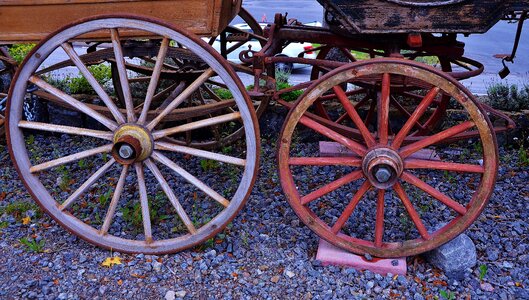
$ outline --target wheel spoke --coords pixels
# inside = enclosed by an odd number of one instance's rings
[[[317,166],[338,165],[356,167],[360,167],[362,162],[361,158],[355,157],[293,157],[289,159],[289,165],[310,165]]]
[[[66,156],[53,160],[30,167],[30,172],[33,173],[39,172],[58,166],[73,162],[74,161],[101,153],[107,153],[111,151],[113,144],[103,146],[99,147],[93,149],[87,150],[70,155]]]
[[[394,186],[394,190],[398,196],[401,200],[408,214],[414,223],[419,233],[423,239],[427,240],[431,239],[430,238],[429,234],[418,213],[413,206],[409,198],[406,194],[401,184],[397,182]]]
[[[331,139],[343,145],[351,150],[358,155],[362,156],[366,153],[367,149],[362,145],[348,138],[317,122],[312,120],[305,116],[301,116],[300,123]]]
[[[99,232],[100,235],[104,235],[107,234],[113,219],[119,201],[122,194],[125,182],[129,167],[128,165],[124,165],[119,179],[114,192],[107,212],[105,217],[104,222]]]
[[[187,181],[225,207],[228,207],[230,202],[225,198],[219,194],[197,178],[186,171],[161,153],[154,151],[152,156],[155,160],[163,164],[171,169]]]
[[[410,159],[412,158],[404,160],[404,169],[431,169],[451,171],[457,172],[480,173],[484,173],[484,169],[483,166],[479,165],[465,164],[446,162],[428,160],[418,159]]]
[[[357,191],[350,202],[345,209],[331,229],[333,233],[337,234],[343,227],[346,222],[354,211],[359,202],[363,197],[367,191],[371,188],[371,185],[367,179]]]
[[[241,118],[240,112],[231,113],[197,121],[174,127],[153,132],[153,137],[155,140],[171,135],[178,133],[185,132],[201,128],[231,121],[236,120]]]
[[[157,124],[159,124],[163,118],[164,118],[173,110],[178,106],[203,84],[206,81],[214,74],[214,71],[210,68],[201,75],[179,95],[162,111],[161,111],[157,117],[150,122],[146,127],[151,130],[155,128]]]
[[[350,173],[328,184],[327,184],[320,188],[304,196],[300,199],[302,205],[305,205],[343,186],[351,182],[359,179],[363,177],[363,173],[361,170],[357,170]]]
[[[390,74],[384,73],[382,79],[382,85],[381,94],[379,98],[378,109],[378,130],[379,142],[383,145],[387,145],[388,141],[389,116],[390,89]]]
[[[413,127],[413,126],[420,118],[426,111],[435,98],[436,98],[440,91],[439,87],[435,87],[428,92],[428,93],[423,99],[398,133],[395,138],[392,145],[396,150],[400,147],[405,138]]]
[[[146,185],[142,163],[135,163],[134,165],[137,176],[140,199],[142,218],[144,230],[145,240],[148,244],[153,242],[152,232],[149,207],[148,202],[147,190]]]
[[[59,208],[61,211],[67,208],[75,201],[79,198],[79,196],[86,192],[99,178],[101,178],[115,162],[115,160],[111,159],[104,165],[100,168],[81,185],[64,203],[59,206]]]
[[[463,132],[475,126],[474,122],[470,121],[465,122],[457,125],[436,134],[431,136],[426,137],[418,141],[406,146],[401,149],[400,154],[402,158],[408,157],[412,154],[424,148],[451,137]]]
[[[412,174],[406,171],[402,173],[401,178],[407,182],[417,187],[427,193],[455,211],[461,215],[466,215],[467,209],[463,206],[437,190]]]
[[[123,116],[116,105],[106,92],[105,92],[100,84],[82,61],[80,57],[69,43],[63,43],[61,46],[66,53],[77,67],[88,82],[100,98],[105,104],[114,117],[118,124],[122,124],[126,122]]]
[[[195,156],[235,165],[244,166],[246,165],[246,160],[238,158],[216,153],[197,149],[178,145],[173,144],[165,142],[155,142],[155,150],[161,150],[170,151],[188,154]]]
[[[29,81],[33,83],[47,92],[55,96],[62,101],[73,108],[75,108],[91,117],[99,122],[111,130],[115,130],[118,126],[117,123],[109,119],[88,106],[82,102],[77,100],[64,92],[60,90],[49,84],[40,78],[36,76],[31,76]]]
[[[20,121],[17,127],[28,129],[38,130],[42,131],[62,133],[75,135],[88,136],[106,140],[112,141],[114,135],[110,132],[96,130],[92,130],[83,128],[52,124],[48,123],[35,122],[31,121]]]
[[[167,196],[169,200],[174,207],[178,215],[191,234],[195,234],[197,230],[182,206],[171,188],[165,179],[156,165],[149,159],[144,162],[151,171],[159,183],[162,189]]]
[[[378,189],[377,202],[376,213],[375,234],[375,238],[374,243],[376,247],[381,247],[383,242],[384,224],[384,202],[385,190],[381,189],[379,191]]]
[[[152,101],[157,88],[160,76],[169,45],[169,38],[164,37],[161,44],[159,52],[157,57],[156,62],[152,75],[148,88],[142,111],[138,121],[140,124],[144,124],[147,118],[147,115],[150,108],[151,102]]]
[[[342,104],[351,119],[357,127],[365,141],[368,147],[374,146],[375,142],[373,137],[357,112],[355,108],[349,100],[342,88],[339,86],[335,86],[333,89],[339,100]]]
[[[127,121],[132,122],[136,121],[136,117],[135,117],[133,101],[127,74],[123,52],[121,45],[119,33],[117,29],[111,29],[111,36],[114,54],[115,55],[116,63],[122,92],[123,92],[127,115]]]

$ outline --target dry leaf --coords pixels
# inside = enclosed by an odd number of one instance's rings
[[[109,267],[109,268],[115,265],[119,265],[123,263],[121,263],[121,258],[116,256],[114,257],[107,257],[101,264],[101,266],[105,267]]]
[[[29,216],[25,216],[27,217],[22,218],[22,224],[25,225],[29,224],[31,222],[31,218]]]
[[[117,283],[120,287],[123,283],[123,282],[121,279],[117,281]]]
[[[2,201],[6,198],[7,194],[6,192],[1,192],[0,195],[0,201]]]

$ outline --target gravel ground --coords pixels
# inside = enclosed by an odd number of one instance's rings
[[[191,299],[243,298],[290,299],[388,298],[425,299],[462,298],[497,299],[529,299],[529,213],[527,206],[529,199],[529,175],[527,167],[521,167],[518,160],[518,150],[501,148],[501,166],[498,180],[491,202],[485,211],[466,233],[475,242],[478,253],[478,264],[461,280],[451,279],[420,257],[408,257],[408,276],[387,275],[383,276],[367,271],[360,272],[350,268],[321,265],[315,258],[319,238],[300,222],[288,205],[282,193],[275,166],[275,135],[263,138],[262,162],[259,178],[247,204],[234,221],[232,225],[210,243],[173,255],[155,256],[122,254],[97,248],[69,234],[32,204],[20,205],[18,203],[33,203],[14,170],[5,146],[0,146],[0,206],[5,213],[1,216],[0,273],[0,298],[85,299],[164,299],[184,298]],[[26,237],[33,237],[44,243],[43,253],[32,252],[19,241]],[[119,256],[123,263],[109,268],[100,265],[110,255]],[[31,223],[24,225],[21,219],[27,215],[31,216]],[[6,212],[6,208],[18,205],[25,208]],[[487,270],[480,281],[480,266],[487,266]],[[67,142],[58,139],[58,147],[68,147]]]

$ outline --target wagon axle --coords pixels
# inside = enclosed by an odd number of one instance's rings
[[[397,180],[401,174],[403,169],[403,163],[401,158],[398,153],[391,149],[387,148],[377,148],[368,152],[364,158],[362,164],[362,168],[365,175],[373,186],[380,189],[386,189],[392,186]]]
[[[124,165],[129,165],[135,162],[141,162],[148,158],[152,154],[153,146],[153,139],[151,134],[146,129],[141,126],[132,124],[127,124],[119,128],[114,135],[114,144],[112,150],[112,154],[116,161]]]

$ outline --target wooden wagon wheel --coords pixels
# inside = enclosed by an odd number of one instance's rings
[[[5,112],[6,104],[7,94],[15,68],[14,63],[10,57],[8,52],[5,47],[0,47],[0,137],[4,135],[5,131],[4,124],[5,126],[4,110]]]
[[[450,74],[457,79],[465,79],[471,76],[475,76],[482,72],[483,66],[477,62],[466,58],[455,59],[453,58],[432,56],[438,60],[439,68],[445,72],[454,72],[454,66],[461,70]],[[405,118],[410,116],[409,106],[413,107],[418,104],[422,97],[423,89],[420,87],[414,87],[409,85],[400,87],[400,92],[394,94],[390,102],[391,108]],[[374,117],[376,113],[376,99],[372,96],[376,95],[376,87],[372,87],[365,85],[346,92],[351,95],[356,95],[357,101],[354,107],[358,110],[367,112],[362,116],[366,125],[377,121]],[[444,96],[435,101],[428,113],[428,117],[420,124],[414,125],[414,135],[420,135],[428,134],[437,127],[443,119],[449,106],[449,97]],[[333,111],[333,108],[340,107],[339,102],[335,94],[327,93],[321,101],[315,101],[314,108],[316,114],[328,120],[341,124],[345,121],[350,121],[345,111]],[[341,48],[323,47],[318,54],[317,59],[328,59],[331,51],[338,52],[339,56],[345,63],[358,61],[349,49]],[[311,72],[311,80],[315,80],[329,71],[315,66]],[[428,55],[421,53],[410,52],[403,54],[406,58],[415,60]],[[363,51],[372,58],[379,57],[385,53],[370,49]]]
[[[16,78],[8,101],[7,122],[7,137],[12,160],[28,190],[45,211],[64,227],[88,242],[107,248],[130,253],[169,253],[189,248],[210,238],[223,229],[235,216],[244,204],[251,191],[258,167],[259,140],[257,120],[250,101],[240,81],[224,59],[206,43],[182,30],[156,20],[129,16],[113,16],[90,19],[63,28],[42,41],[28,56]],[[150,105],[155,94],[164,56],[173,43],[178,43],[202,59],[209,67],[157,114],[150,114]],[[191,94],[204,82],[214,74],[231,90],[236,109],[230,113],[208,118],[206,113],[199,121],[162,129],[156,128]],[[141,109],[134,109],[121,46],[130,30],[157,37],[162,42],[153,74],[147,88],[146,97]],[[126,103],[125,111],[119,109],[83,63],[69,41],[91,34],[112,42],[111,47],[118,65],[121,87],[124,91]],[[24,121],[22,115],[27,83],[32,83],[73,109],[98,121],[106,129],[98,130],[62,125]],[[35,75],[51,52],[63,48],[99,96],[110,115],[105,115],[50,83],[53,74]],[[244,136],[229,153],[219,153],[176,145],[165,138],[171,134],[227,122],[241,122],[244,126]],[[49,149],[50,143],[66,137],[74,146]],[[48,134],[42,138],[29,135],[26,128]]]
[[[400,257],[418,254],[442,245],[465,230],[481,213],[493,191],[498,165],[498,153],[495,135],[487,115],[469,91],[448,75],[426,65],[407,60],[383,58],[352,63],[326,74],[305,91],[287,116],[280,139],[278,162],[281,182],[288,201],[301,220],[319,236],[339,247],[361,255],[367,253],[379,257]],[[356,141],[311,117],[306,110],[330,88],[336,93],[341,103],[353,121],[353,125],[360,133],[363,139]],[[381,90],[377,98],[378,116],[377,129],[368,129],[340,85],[346,83],[374,81]],[[395,124],[389,113],[392,82],[412,81],[430,89],[404,124]],[[410,135],[413,126],[441,93],[448,95],[459,109],[457,114],[450,116],[451,124],[433,133],[419,137]],[[320,157],[307,155],[307,148],[317,152],[319,141],[333,141],[340,151],[334,151],[338,157],[327,154]],[[464,140],[452,146],[456,153],[435,148],[436,144],[475,135],[477,130],[477,140]],[[462,155],[464,148],[469,145],[477,145],[468,155]]]

